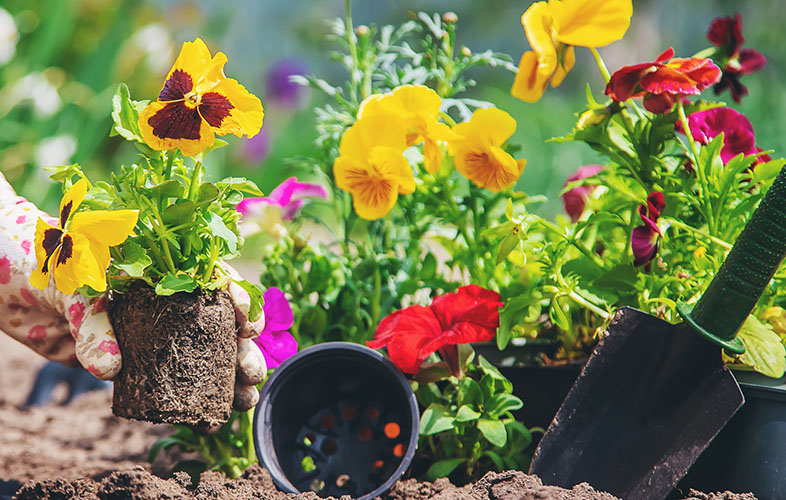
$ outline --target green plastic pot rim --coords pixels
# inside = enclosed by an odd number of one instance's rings
[[[736,335],[730,339],[725,339],[718,336],[707,330],[696,322],[692,315],[692,306],[686,303],[678,303],[676,307],[677,311],[683,319],[695,332],[699,334],[707,340],[721,347],[728,352],[737,355],[743,354],[746,350],[745,346],[742,342]]]

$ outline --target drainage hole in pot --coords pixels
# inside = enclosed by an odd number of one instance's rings
[[[376,460],[373,464],[373,468],[375,471],[382,468],[384,465],[384,461],[382,460]]]
[[[384,425],[384,433],[389,439],[393,439],[397,438],[400,434],[400,426],[394,422],[390,422]]]
[[[404,454],[404,445],[400,443],[394,446],[393,451],[394,456],[398,457],[402,457]]]
[[[335,483],[338,488],[344,488],[350,480],[350,476],[346,474],[340,474],[336,479]]]
[[[322,490],[325,486],[325,482],[319,478],[315,478],[310,484],[310,490],[314,492],[318,492]]]
[[[310,446],[315,442],[316,438],[313,434],[309,433],[303,438],[303,442],[306,446]]]
[[[342,415],[345,421],[353,420],[356,416],[356,411],[355,407],[351,406],[345,406],[342,411]]]
[[[326,414],[321,418],[320,423],[323,428],[328,429],[332,429],[335,425],[335,420],[334,416],[330,414]]]
[[[359,430],[358,435],[361,441],[369,441],[373,438],[373,434],[372,430],[368,427],[364,427]]]
[[[301,461],[301,466],[303,470],[305,473],[309,473],[315,470],[316,469],[316,465],[313,458],[310,456],[305,456]]]
[[[339,447],[338,448],[338,443],[334,440],[329,439],[324,441],[321,447],[322,452],[326,455],[329,456],[335,455],[338,451]]]
[[[375,419],[379,417],[380,413],[379,409],[375,407],[372,407],[368,409],[367,414],[370,418]]]

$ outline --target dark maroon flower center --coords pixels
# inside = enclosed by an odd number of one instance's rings
[[[42,272],[46,274],[49,270],[49,260],[53,254],[61,244],[61,240],[63,233],[60,229],[54,228],[49,228],[44,231],[44,235],[42,243],[42,246],[45,252],[46,257],[42,266]]]

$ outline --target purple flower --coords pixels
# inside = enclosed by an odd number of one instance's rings
[[[267,157],[271,149],[271,137],[268,128],[263,128],[257,135],[244,141],[242,147],[243,155],[246,161],[252,164],[259,164]]]
[[[732,158],[741,153],[747,156],[756,154],[762,150],[756,146],[754,130],[752,124],[745,115],[729,107],[720,107],[693,113],[688,116],[688,123],[695,140],[704,146],[721,133],[724,133],[724,144],[720,154],[722,160],[725,166]],[[767,155],[757,158],[757,163],[768,161]],[[678,130],[682,132],[682,127],[678,123]]]
[[[268,72],[267,79],[267,98],[282,107],[289,108],[294,108],[298,107],[304,90],[303,86],[292,81],[290,77],[296,75],[303,75],[307,73],[307,68],[304,62],[294,59],[282,59],[272,65]]]
[[[591,185],[579,185],[566,192],[562,195],[563,204],[565,211],[570,217],[572,222],[576,222],[583,213],[587,200],[597,186]],[[572,175],[568,177],[564,185],[593,176],[605,168],[603,165],[592,164],[579,167]]]
[[[241,229],[244,235],[252,234],[261,230],[278,238],[286,234],[286,229],[283,225],[283,221],[292,221],[298,214],[303,205],[305,198],[318,198],[327,199],[327,192],[325,188],[317,184],[298,182],[297,177],[290,177],[273,189],[269,196],[243,199],[235,208],[243,215],[241,222]]]
[[[265,319],[265,326],[260,335],[253,340],[263,353],[268,369],[274,369],[297,352],[298,345],[296,340],[287,330],[292,326],[294,319],[291,307],[282,291],[274,286],[265,291],[263,308]]]
[[[662,234],[657,226],[657,222],[665,206],[664,195],[660,192],[653,192],[648,196],[646,205],[639,205],[639,214],[644,224],[633,229],[631,236],[631,245],[634,256],[634,266],[638,266],[649,264],[657,252],[658,248],[659,239]]]

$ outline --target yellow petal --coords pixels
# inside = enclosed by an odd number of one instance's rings
[[[454,158],[456,169],[464,176],[480,187],[496,192],[511,187],[518,179],[524,167],[525,162],[516,161],[508,154],[499,148],[491,148],[486,150],[469,147],[459,147]]]
[[[558,65],[554,74],[551,80],[551,87],[558,87],[562,82],[569,71],[571,70],[575,63],[575,54],[573,46],[565,46],[562,52],[562,60]]]
[[[138,210],[96,210],[94,211],[81,212],[75,215],[69,228],[69,233],[79,233],[96,242],[108,246],[115,246],[123,243],[133,230],[138,218]]]
[[[61,200],[59,212],[59,226],[61,229],[65,228],[66,223],[71,216],[77,209],[85,197],[87,189],[87,183],[84,179],[80,179],[66,192]]]
[[[497,108],[477,109],[468,122],[458,124],[452,129],[455,133],[476,144],[483,144],[487,146],[499,146],[512,136],[516,129],[516,121],[508,113]]]
[[[437,172],[442,164],[443,156],[438,144],[434,141],[427,138],[423,146],[424,166],[428,172],[433,173]]]
[[[245,136],[252,137],[259,132],[262,126],[264,113],[262,104],[259,98],[252,94],[242,85],[232,78],[225,78],[212,88],[211,92],[215,92],[226,98],[232,106],[227,117],[219,120],[221,125],[214,130],[217,135],[225,135],[231,133],[239,137]],[[200,106],[200,111],[209,122],[206,105]],[[207,102],[207,94],[203,98],[203,102]]]
[[[538,72],[544,75],[551,75],[556,68],[557,56],[555,44],[552,38],[552,17],[550,5],[543,1],[532,4],[522,16],[521,21],[524,28],[529,43],[533,51],[537,54],[539,63]]]
[[[501,148],[496,146],[492,146],[489,151],[494,162],[509,173],[517,177],[521,174],[518,163],[512,156]]]
[[[552,15],[555,37],[558,41],[572,46],[595,47],[602,47],[622,38],[629,27],[632,14],[632,0],[549,0],[548,6]]]
[[[142,136],[146,144],[156,151],[168,150],[179,148],[185,156],[193,156],[213,145],[215,138],[213,130],[207,122],[200,118],[199,125],[199,131],[196,139],[172,138],[184,135],[181,130],[183,123],[159,123],[159,129],[154,128],[158,114],[167,106],[175,105],[179,103],[152,102],[140,113],[138,122]],[[170,125],[174,129],[167,129]],[[176,131],[181,131],[181,133],[172,133]]]
[[[518,72],[515,77],[513,85],[511,89],[511,95],[523,101],[533,103],[538,101],[543,94],[550,78],[551,74],[542,73],[538,72],[539,64],[538,55],[532,51],[528,51],[523,54],[518,67]]]
[[[63,293],[69,295],[74,293],[76,289],[86,284],[90,286],[97,291],[106,291],[105,271],[100,268],[94,256],[90,251],[90,244],[86,237],[79,234],[69,234],[63,236],[64,244],[52,259],[52,272],[57,289]],[[70,238],[72,242],[69,250],[66,241]]]
[[[430,88],[422,85],[403,85],[396,88],[392,91],[392,95],[401,105],[407,112],[415,114],[436,120],[438,119],[441,104],[441,100],[438,94]]]
[[[395,98],[389,93],[386,94],[374,94],[365,99],[359,106],[357,117],[359,121],[363,117],[375,115],[402,115],[405,111],[399,100]]]
[[[414,192],[415,188],[415,181],[413,172],[411,167],[407,161],[400,152],[393,148],[379,146],[372,149],[369,155],[368,161],[371,167],[371,171],[376,172],[380,178],[394,181],[397,188],[397,192],[401,194],[410,194]]]
[[[185,42],[182,46],[181,50],[170,71],[167,76],[167,81],[176,70],[180,70],[188,74],[191,79],[194,86],[214,69],[213,60],[209,50],[206,45],[200,38],[196,38],[193,42]]]
[[[407,147],[406,137],[407,133],[406,124],[398,117],[394,115],[365,115],[344,133],[339,148],[340,156],[351,156],[365,161],[372,148],[379,146],[390,147],[402,153]]]
[[[350,157],[338,157],[334,164],[334,177],[339,188],[348,191],[352,194],[353,206],[358,216],[367,220],[379,219],[388,213],[395,205],[399,190],[395,178],[385,178],[372,170],[369,166]]]

